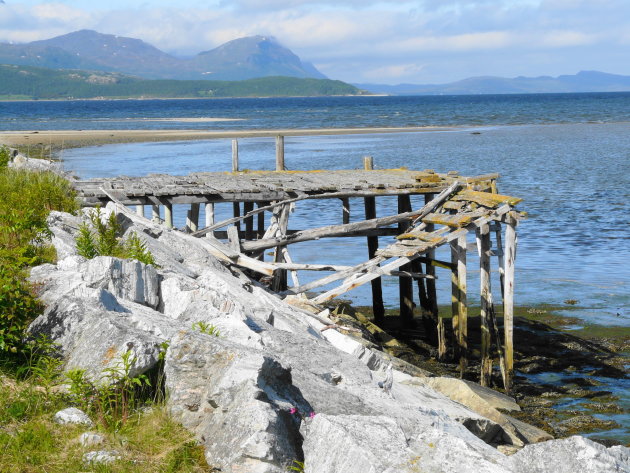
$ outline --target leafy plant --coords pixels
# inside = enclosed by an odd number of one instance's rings
[[[298,460],[293,460],[293,465],[292,465],[288,467],[288,471],[292,471],[303,472],[305,471],[305,466],[304,462],[296,461]]]
[[[75,240],[78,254],[89,259],[99,256],[110,256],[135,259],[145,264],[156,265],[155,259],[142,240],[135,232],[131,232],[126,240],[122,240],[122,229],[116,218],[115,214],[111,213],[107,219],[103,219],[101,208],[97,207],[89,216],[90,224],[84,223],[79,227],[79,231]]]
[[[138,394],[143,388],[151,386],[149,379],[145,374],[132,376],[132,371],[137,359],[130,350],[121,355],[119,362],[115,365],[104,370],[99,384],[95,384],[87,378],[85,370],[70,370],[66,375],[70,383],[69,391],[72,399],[83,409],[87,412],[96,415],[103,426],[117,431],[128,419],[132,411],[138,407],[140,398]]]
[[[211,324],[206,323],[202,321],[197,321],[192,326],[193,330],[197,330],[202,333],[208,335],[220,337],[220,332],[217,327]]]
[[[11,158],[11,154],[9,148],[4,145],[0,147],[0,169],[5,168],[7,167],[9,162]]]
[[[0,351],[15,353],[23,347],[23,334],[29,323],[40,313],[41,305],[35,296],[29,283],[25,281],[22,274],[15,269],[0,264]]]

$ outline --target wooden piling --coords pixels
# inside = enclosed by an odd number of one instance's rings
[[[186,225],[187,231],[194,232],[198,230],[199,220],[199,215],[200,203],[192,203],[190,209],[187,214],[187,218]]]
[[[381,277],[371,280],[372,302],[374,318],[374,323],[378,325],[383,325],[385,313],[382,291],[382,281]],[[376,206],[375,197],[367,197],[364,199],[365,213],[365,220],[376,219]],[[374,258],[379,246],[378,236],[367,236],[367,242],[369,259]],[[374,164],[373,156],[364,156],[364,170],[373,170]]]
[[[145,215],[144,210],[144,205],[136,205],[136,214],[142,217],[146,216]]]
[[[214,203],[206,203],[205,206],[205,226],[207,227],[213,225],[215,222],[215,212]]]
[[[517,221],[513,218],[509,218],[507,222],[505,233],[505,256],[504,293],[503,303],[504,315],[505,377],[506,391],[510,391],[512,386],[513,378],[514,349],[513,346],[513,315],[515,271],[516,244],[517,242],[516,231]]]
[[[484,224],[479,227],[477,231],[477,235],[480,251],[480,284],[481,306],[480,318],[481,330],[481,351],[480,384],[483,386],[489,386],[491,381],[492,369],[491,342],[491,336],[489,320],[490,314],[491,290],[490,247],[490,237],[488,224]]]
[[[257,233],[256,238],[261,239],[265,232],[265,217],[264,212],[260,212],[257,216]],[[265,202],[257,202],[256,204],[258,208],[259,209],[264,207],[269,204]]]
[[[167,228],[173,228],[173,212],[172,203],[169,202],[164,204],[164,221]]]
[[[233,138],[232,143],[232,172],[238,172],[239,170],[239,157],[238,144],[238,140]]]
[[[160,209],[159,205],[152,205],[152,221],[156,223],[160,222]]]
[[[419,286],[419,292],[423,292],[423,288],[425,293],[419,296],[426,295],[421,301],[421,305],[424,301],[423,311],[423,315],[427,320],[424,321],[426,326],[430,327],[430,332],[437,331],[437,326],[439,323],[438,304],[435,280],[430,280],[424,281],[423,287]],[[435,276],[435,266],[429,263],[426,263],[426,275]],[[433,194],[424,194],[425,205],[429,203],[435,195]],[[435,259],[435,250],[431,250],[427,253],[427,257],[431,260]],[[426,229],[428,233],[434,231],[434,224],[427,224]]]
[[[290,204],[286,204],[281,207],[277,221],[276,237],[286,236],[290,211]],[[275,292],[285,291],[287,288],[287,271],[284,269],[278,269],[275,273],[272,288]],[[274,255],[274,262],[286,262],[282,247],[279,246],[275,248]]]
[[[399,282],[400,308],[400,316],[401,324],[408,327],[413,325],[413,311],[414,307],[413,298],[413,283],[412,279],[400,277]],[[398,198],[398,213],[408,212],[412,211],[410,197],[407,195],[400,195]],[[409,224],[405,222],[398,223],[398,229],[400,234],[404,233],[408,228]],[[410,264],[406,264],[400,267],[401,271],[407,271],[411,272],[412,268]]]
[[[466,256],[467,247],[466,242],[466,234],[464,233],[458,237],[456,241],[455,252],[457,259],[457,271],[456,269],[457,281],[457,349],[459,357],[459,372],[462,377],[468,366],[468,309],[467,296],[468,286],[467,279]]]
[[[349,199],[347,198],[344,198],[340,199],[342,203],[342,223],[345,224],[349,224],[350,222],[350,206]]]
[[[276,138],[276,171],[285,171],[284,143],[284,136],[278,135]]]
[[[254,220],[253,215],[248,217],[244,219],[245,229],[245,240],[254,240]],[[246,214],[254,209],[254,202],[244,202],[243,206],[243,210],[244,214]]]

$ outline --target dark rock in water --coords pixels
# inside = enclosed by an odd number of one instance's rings
[[[557,435],[562,437],[571,435],[577,432],[585,432],[601,430],[606,430],[620,426],[615,421],[598,419],[590,415],[578,415],[552,425]]]

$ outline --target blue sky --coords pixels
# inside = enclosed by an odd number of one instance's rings
[[[85,28],[107,33],[139,38],[167,52],[188,55],[213,48],[231,39],[257,34],[274,36],[303,59],[312,62],[328,77],[352,82],[399,83],[443,83],[480,75],[493,75],[506,77],[573,74],[581,70],[593,70],[630,75],[630,0],[322,0],[152,0],[64,1],[4,0],[0,5],[0,41],[25,42],[47,38]]]

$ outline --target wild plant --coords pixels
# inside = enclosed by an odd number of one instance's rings
[[[304,462],[296,461],[298,460],[293,460],[293,464],[288,467],[288,471],[294,471],[301,472],[303,473],[305,470],[305,466]]]
[[[107,219],[103,220],[101,208],[97,207],[89,216],[90,224],[84,222],[80,227],[75,240],[78,254],[89,259],[99,256],[110,256],[135,259],[145,264],[156,265],[155,259],[142,240],[135,232],[131,232],[126,240],[122,240],[122,228],[118,222],[114,213],[111,213]]]
[[[218,337],[220,336],[220,332],[217,327],[211,324],[206,323],[202,321],[199,321],[192,324],[192,329],[200,332],[204,334]]]
[[[4,145],[0,147],[0,169],[5,168],[7,167],[9,162],[11,158],[11,154],[9,149],[8,147]]]

